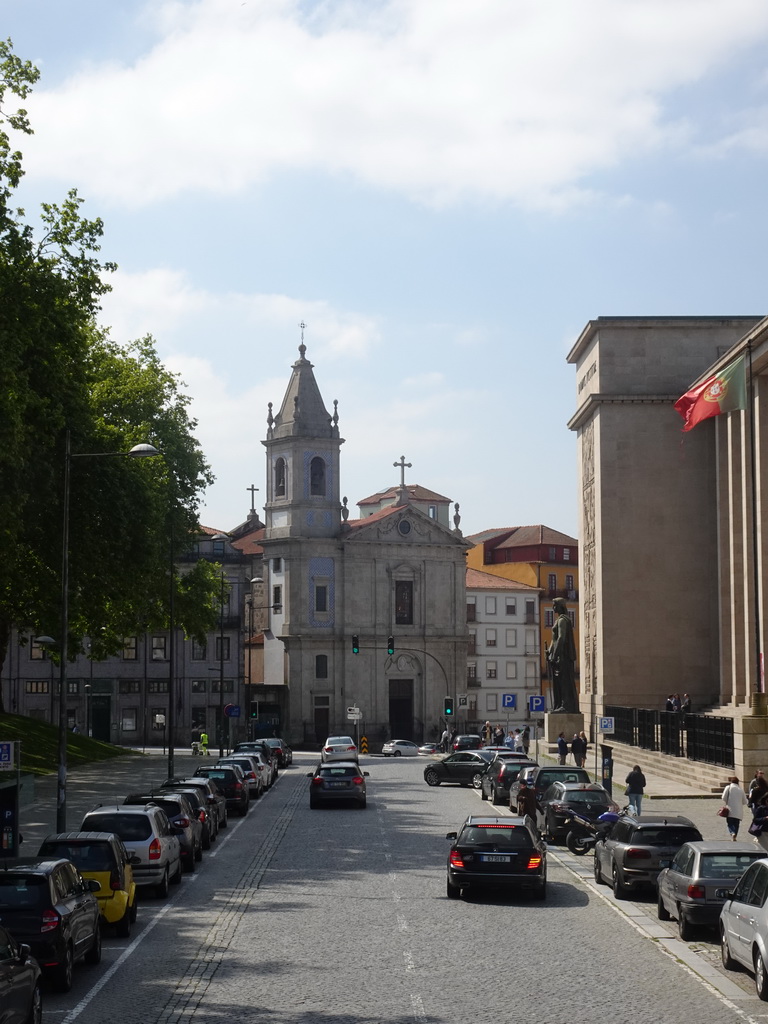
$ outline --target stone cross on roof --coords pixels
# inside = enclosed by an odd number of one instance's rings
[[[396,500],[398,505],[409,504],[410,496],[405,483],[405,468],[412,468],[412,463],[406,463],[404,455],[401,455],[401,459],[393,463],[394,467],[399,467],[401,471],[401,476],[400,489]]]

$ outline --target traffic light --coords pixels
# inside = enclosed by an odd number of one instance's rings
[[[447,717],[453,717],[454,713],[454,698],[450,696],[446,696],[444,700],[444,715]]]
[[[394,637],[389,635],[387,643],[387,649],[388,655],[393,655],[395,647],[394,644]]]
[[[252,719],[258,719],[259,701],[250,701],[249,716]]]
[[[359,635],[352,635],[352,654],[359,654],[360,647],[359,642]]]

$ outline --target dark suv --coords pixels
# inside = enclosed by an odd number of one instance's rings
[[[509,804],[510,796],[510,788],[516,781],[521,771],[525,768],[536,767],[536,762],[529,760],[514,760],[496,757],[488,766],[481,780],[481,799],[490,800],[494,805]]]
[[[594,875],[596,882],[609,881],[618,900],[628,898],[632,888],[641,885],[654,885],[662,868],[669,866],[676,853],[685,842],[701,841],[702,836],[691,820],[679,815],[648,814],[637,818],[627,815],[621,817],[613,826],[608,834],[596,842],[594,857]]]
[[[241,769],[236,765],[199,766],[196,770],[196,775],[213,781],[224,796],[228,810],[232,810],[244,817],[248,813],[249,805],[249,798],[248,785]]]
[[[84,881],[70,860],[50,860],[16,861],[0,869],[0,919],[17,941],[27,944],[58,990],[66,992],[72,988],[73,964],[84,957],[88,963],[97,964],[101,961],[101,939],[99,906],[94,894],[100,884],[92,880]]]
[[[537,803],[541,804],[544,794],[554,782],[559,781],[570,783],[588,783],[592,781],[587,771],[583,768],[547,765],[529,769],[525,772],[526,782],[534,788]],[[517,794],[519,790],[519,778],[510,788],[510,806],[516,806]]]

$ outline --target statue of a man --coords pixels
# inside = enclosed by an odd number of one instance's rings
[[[551,644],[547,650],[547,659],[550,664],[554,707],[553,712],[577,713],[579,709],[574,676],[574,666],[576,658],[576,651],[571,620],[564,600],[557,598],[553,602],[553,611],[555,615]]]

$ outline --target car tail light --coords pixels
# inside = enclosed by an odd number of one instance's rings
[[[696,884],[692,884],[688,886],[687,891],[688,896],[693,899],[704,899],[706,895],[705,889],[703,886]]]
[[[630,847],[626,852],[626,859],[651,859],[651,852],[648,850],[640,848],[636,848]]]
[[[551,809],[556,812],[562,812],[570,810],[566,805],[560,802],[554,802],[554,801],[550,803]]]
[[[50,910],[45,910],[42,915],[41,933],[45,933],[54,930],[59,926],[60,920],[60,916],[56,911]]]
[[[186,817],[182,817],[176,820],[176,825],[181,828],[187,828],[190,824],[190,820]]]
[[[504,773],[504,769],[505,768],[501,767],[498,772],[497,781],[500,782],[502,781]]]
[[[113,890],[119,890],[122,888],[120,878],[118,872],[113,870],[110,874],[110,888]]]
[[[323,779],[319,776],[312,778],[312,784],[315,785],[322,785],[323,781]]]
[[[235,791],[237,792],[241,792],[242,790],[242,784],[238,780],[235,784]]]
[[[357,748],[353,745],[351,746],[349,746],[345,749],[348,751],[355,751],[356,749]]]
[[[160,859],[162,850],[161,849],[161,844],[158,838],[154,838],[149,846],[148,859],[151,861]]]
[[[204,823],[207,819],[205,810],[201,807],[198,811],[198,817],[201,822]]]
[[[363,784],[364,780],[362,776],[355,776],[357,777],[353,777],[352,781],[354,784],[359,785]]]
[[[328,753],[333,752],[334,747],[328,746],[324,748],[324,752]]]
[[[542,857],[539,855],[531,855],[528,860],[527,869],[530,870],[536,870],[540,868],[542,864]]]
[[[451,851],[449,859],[450,866],[456,868],[464,868],[464,862],[459,852],[457,851]]]

